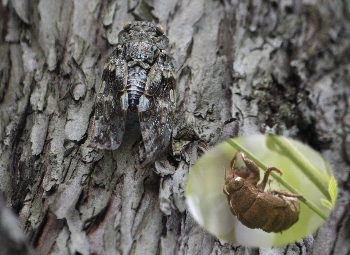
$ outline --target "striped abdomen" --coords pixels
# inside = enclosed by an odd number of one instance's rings
[[[141,67],[136,65],[137,66],[130,67],[128,71],[127,87],[128,99],[128,104],[131,111],[135,110],[136,108],[139,104],[139,99],[143,94],[147,79],[147,70],[146,70]]]

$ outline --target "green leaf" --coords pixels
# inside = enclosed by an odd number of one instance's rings
[[[321,201],[323,205],[330,209],[333,209],[333,205],[334,206],[331,202],[327,200],[322,198]]]
[[[330,209],[334,209],[333,208],[335,204],[337,199],[338,189],[337,182],[333,175],[329,182],[328,191],[330,195],[331,199],[331,201],[327,200],[322,198],[320,199],[323,205]]]
[[[338,193],[338,188],[336,179],[332,176],[329,182],[328,192],[329,192],[333,206],[336,202]]]

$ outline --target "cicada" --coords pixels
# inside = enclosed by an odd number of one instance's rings
[[[259,228],[267,232],[280,232],[289,228],[298,221],[300,212],[300,204],[299,199],[303,198],[303,196],[280,190],[270,190],[266,193],[264,190],[270,174],[272,170],[282,175],[282,171],[275,167],[268,167],[265,173],[262,181],[259,185],[260,175],[260,171],[255,162],[247,158],[243,152],[239,153],[245,164],[245,167],[235,167],[237,152],[232,159],[230,173],[226,176],[225,170],[225,182],[223,188],[223,192],[226,196],[232,213],[236,216],[241,223],[249,228]]]
[[[175,73],[173,65],[166,51],[168,40],[162,27],[154,23],[142,21],[126,22],[118,37],[118,43],[115,49],[108,58],[104,67],[101,85],[95,103],[94,129],[91,146],[101,149],[116,150],[121,145],[125,131],[126,116],[129,111],[138,111],[141,133],[147,157],[142,165],[149,165],[161,156],[170,144],[176,102],[175,89]]]

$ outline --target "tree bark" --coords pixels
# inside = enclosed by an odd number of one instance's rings
[[[330,1],[194,0],[190,1],[132,0],[127,1],[3,0],[0,6],[1,25],[0,64],[0,188],[5,197],[7,205],[17,213],[26,235],[39,254],[289,254],[350,254],[349,234],[350,220],[349,194],[350,132],[350,5],[349,1]],[[117,41],[117,35],[125,23],[131,20],[154,21],[161,24],[170,40],[169,53],[172,57],[177,73],[177,107],[174,135],[183,127],[191,126],[210,147],[234,136],[268,132],[299,139],[319,151],[330,164],[339,183],[340,194],[336,207],[327,223],[315,234],[288,246],[269,249],[254,249],[222,243],[198,226],[186,209],[184,188],[188,171],[202,153],[199,141],[192,141],[183,147],[181,160],[177,161],[170,156],[145,169],[139,168],[142,155],[141,133],[134,115],[129,118],[123,143],[117,151],[99,151],[88,147],[91,137],[94,98],[99,87],[104,63]]]

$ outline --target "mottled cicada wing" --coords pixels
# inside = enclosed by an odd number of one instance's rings
[[[118,44],[116,49],[107,60],[104,68],[101,86],[100,87],[95,104],[95,112],[93,136],[91,144],[91,147],[95,147],[101,149],[115,150],[120,146],[125,130],[126,113],[128,108],[127,97],[128,97],[126,89],[128,68],[127,63],[122,45]]]
[[[145,166],[151,164],[164,153],[165,149],[168,148],[171,139],[172,127],[175,109],[176,100],[175,91],[175,79],[174,68],[170,60],[165,51],[161,51],[156,62],[150,70],[148,75],[144,93],[140,98],[139,106],[138,106],[140,125],[141,131],[147,157],[143,164]]]

